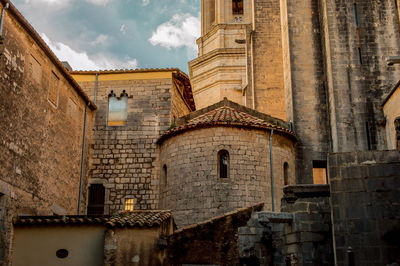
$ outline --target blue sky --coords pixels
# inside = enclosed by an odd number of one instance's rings
[[[154,68],[177,67],[187,73],[187,62],[197,56],[197,46],[195,41],[200,35],[200,0],[11,0],[14,4],[40,34],[60,60],[69,62],[74,70],[137,68]]]

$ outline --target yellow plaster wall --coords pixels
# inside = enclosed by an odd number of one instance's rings
[[[155,79],[161,79],[172,78],[172,71],[167,71],[165,72],[146,72],[124,73],[100,73],[98,77],[99,82],[100,81],[104,81],[125,80],[132,80]],[[72,75],[77,82],[82,82],[95,81],[95,78],[96,74],[78,74],[72,73]]]
[[[386,129],[387,143],[388,149],[396,149],[396,133],[394,123],[395,119],[400,116],[400,87],[397,88],[397,89],[386,103],[384,106],[384,112],[386,119]]]

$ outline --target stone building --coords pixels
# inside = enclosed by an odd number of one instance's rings
[[[0,8],[3,12],[0,36],[0,176],[0,265],[8,265],[11,251],[10,244],[13,234],[11,223],[12,218],[17,215],[52,215],[77,214],[80,208],[85,208],[85,191],[80,192],[80,187],[86,186],[88,155],[88,145],[84,142],[91,137],[91,131],[85,129],[92,127],[96,107],[36,32],[9,1],[0,1]]]
[[[93,71],[67,71],[31,27],[8,0],[0,0],[4,26],[0,36],[1,139],[1,221],[4,225],[0,243],[5,261],[10,260],[11,218],[18,215],[86,214],[102,221],[104,215],[119,215],[120,211],[170,209],[178,227],[188,225],[158,244],[171,246],[167,251],[160,251],[161,260],[183,263],[214,263],[209,238],[211,230],[218,230],[218,235],[230,234],[228,243],[215,242],[216,251],[222,250],[229,258],[216,257],[221,264],[234,261],[267,265],[383,265],[400,261],[398,235],[400,217],[398,204],[400,163],[399,142],[399,93],[400,65],[386,63],[387,56],[397,56],[400,49],[399,22],[399,2],[394,0],[367,1],[202,0],[202,36],[198,39],[199,57],[189,63],[191,79],[178,69],[152,69]],[[120,260],[117,264],[139,265],[134,256],[141,250],[109,247],[143,233],[118,231],[118,240],[100,232],[99,241],[110,240],[103,252],[114,252]],[[30,217],[27,221],[42,222],[42,218]],[[62,221],[61,217],[51,217],[47,221]],[[90,218],[80,216],[74,218],[78,222]],[[23,217],[15,217],[15,227]],[[21,246],[21,238],[17,238],[16,246]],[[119,256],[129,252],[129,259]],[[201,250],[211,252],[203,257]]]
[[[184,73],[177,69],[147,69],[145,70],[132,70],[89,72],[85,71],[71,72],[72,75],[84,90],[99,107],[92,130],[92,144],[90,150],[88,214],[112,214],[118,211],[128,209],[159,209],[159,153],[156,142],[160,135],[171,127],[175,122],[176,118],[187,114],[195,109],[189,79]]]

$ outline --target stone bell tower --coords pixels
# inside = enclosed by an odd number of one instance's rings
[[[202,0],[201,5],[202,12],[201,21],[201,36],[197,41],[199,52],[198,57],[189,63],[189,69],[194,92],[194,98],[198,109],[202,108],[220,101],[225,97],[242,105],[246,105],[245,89],[248,84],[247,73],[247,44],[246,40],[251,30],[252,16],[252,4],[250,0]]]

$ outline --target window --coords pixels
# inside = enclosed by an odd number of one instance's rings
[[[162,181],[161,181],[163,186],[166,186],[168,181],[167,178],[167,166],[164,164],[162,171]]]
[[[125,201],[124,210],[127,211],[133,211],[134,209],[134,199],[132,198],[126,198]]]
[[[400,150],[400,117],[399,117],[395,119],[394,123],[395,127],[396,141],[397,149]]]
[[[228,151],[224,150],[220,150],[218,153],[218,177],[221,178],[228,178],[229,176],[229,155]]]
[[[29,63],[29,72],[34,81],[40,84],[41,83],[41,79],[42,75],[41,65],[37,59],[32,55],[31,55]]]
[[[110,126],[122,126],[126,125],[127,121],[128,96],[128,95],[125,90],[121,93],[120,97],[116,97],[116,95],[113,90],[108,96],[109,103],[108,110],[108,114],[107,125]]]
[[[313,178],[314,184],[327,184],[327,176],[326,172],[327,166],[327,162],[325,161],[313,161]]]
[[[92,184],[89,188],[89,200],[87,210],[87,214],[90,215],[102,215],[104,212],[105,192],[105,187],[101,184]]]
[[[289,165],[286,161],[283,166],[284,178],[284,184],[285,186],[289,185]]]
[[[54,74],[56,73],[52,72],[50,84],[49,85],[48,100],[56,107],[58,106],[59,88],[59,78]]]
[[[232,8],[233,14],[239,15],[243,15],[244,8],[243,7],[243,0],[232,0]]]
[[[357,28],[359,25],[358,20],[358,16],[357,5],[358,4],[354,3],[354,14],[355,24]]]

